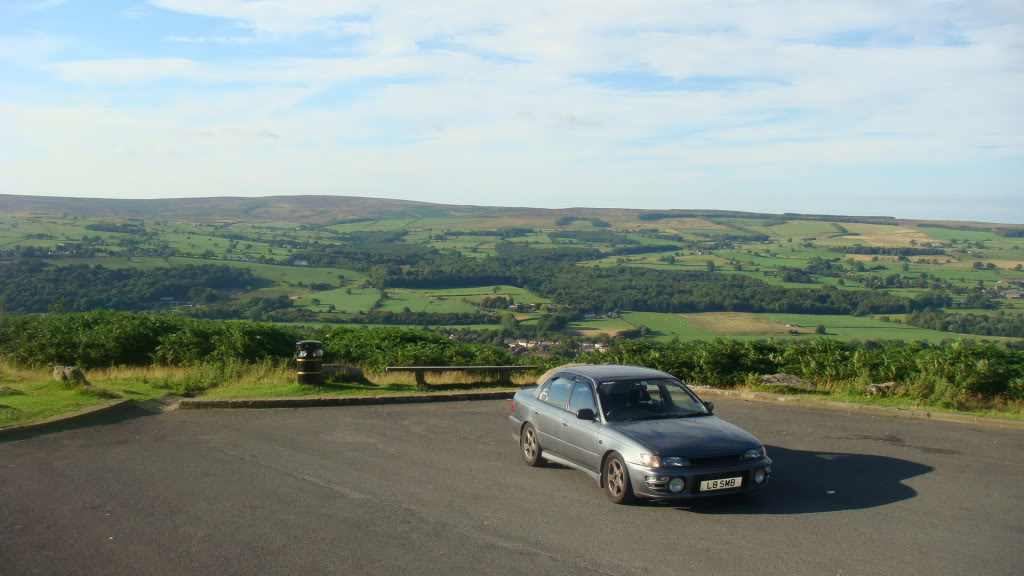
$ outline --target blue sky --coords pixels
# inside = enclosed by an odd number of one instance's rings
[[[445,203],[550,207],[690,208],[877,215],[1024,223],[1024,5],[1012,0],[945,1],[749,1],[435,0],[259,0],[0,0],[0,193],[131,198],[327,194],[399,198]]]

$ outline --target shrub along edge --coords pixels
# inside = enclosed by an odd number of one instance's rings
[[[694,387],[694,391],[701,397],[726,397],[768,403],[782,403],[808,407],[885,415],[901,418],[973,424],[1015,429],[1024,429],[1024,421],[1018,420],[1004,419],[948,412],[905,408],[848,402],[803,396],[776,394],[764,392],[741,391]]]

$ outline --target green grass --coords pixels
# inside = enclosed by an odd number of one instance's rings
[[[10,386],[21,393],[16,395],[0,395],[0,426],[8,426],[45,419],[57,415],[76,411],[80,409],[108,402],[112,399],[89,392],[70,388],[56,382],[41,382]]]
[[[414,312],[457,313],[468,312],[475,312],[480,310],[472,305],[457,298],[440,296],[432,296],[419,291],[389,290],[388,297],[379,308],[384,311],[401,312],[407,307]]]
[[[51,380],[42,370],[26,371],[5,367],[0,373],[0,384],[10,387],[18,394],[0,394],[0,426],[8,426],[45,419],[56,415],[73,412],[81,409],[106,403],[113,399],[103,392],[113,393],[118,397],[143,401],[174,392],[181,392],[181,387],[169,383],[167,388],[162,388],[163,380],[148,381],[140,377],[104,377],[104,373],[90,374],[88,378],[97,390],[78,387]]]
[[[844,340],[860,340],[887,339],[913,341],[922,340],[933,343],[949,340],[971,338],[970,336],[918,328],[895,322],[886,322],[869,317],[860,317],[844,315],[767,314],[766,314],[759,315],[783,324],[795,324],[813,329],[818,325],[825,325],[828,336]]]
[[[338,289],[309,293],[301,297],[296,301],[296,305],[310,307],[318,311],[327,312],[329,305],[334,305],[339,313],[352,313],[369,312],[379,297],[379,290],[371,288],[356,288]],[[320,306],[314,306],[312,302],[314,298],[320,300]]]
[[[600,332],[606,333],[614,335],[620,332],[633,329],[635,327],[624,319],[600,319],[596,320],[588,320],[570,323],[570,329],[590,335]]]
[[[676,338],[683,341],[692,340],[707,340],[714,339],[716,335],[693,324],[674,314],[643,312],[629,312],[622,315],[623,319],[634,327],[645,326],[652,331],[651,337],[659,341],[667,341]]]

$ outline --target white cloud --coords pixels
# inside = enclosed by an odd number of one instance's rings
[[[187,59],[177,58],[122,58],[117,59],[65,61],[50,65],[60,79],[69,82],[87,84],[102,84],[106,83],[119,84],[146,82],[171,78],[186,78],[195,77],[196,73],[201,67],[198,63]]]
[[[39,34],[19,36],[0,36],[0,63],[19,66],[36,66],[44,62],[46,58],[61,48],[64,44],[63,40],[55,36]]]

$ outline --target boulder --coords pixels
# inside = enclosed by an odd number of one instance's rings
[[[55,367],[52,373],[53,380],[64,382],[71,382],[76,385],[83,385],[88,386],[90,384],[82,370],[76,366],[55,366]]]
[[[874,383],[869,385],[865,388],[865,392],[869,395],[876,396],[890,396],[896,394],[899,389],[899,385],[895,382],[888,382],[884,383]]]
[[[359,367],[347,365],[335,364],[324,364],[320,370],[325,378],[335,378],[350,381],[361,381],[365,379],[365,375]]]
[[[761,378],[761,385],[766,386],[783,387],[810,391],[814,391],[818,388],[814,383],[805,381],[798,377],[789,374],[779,373],[780,374],[763,375]]]

